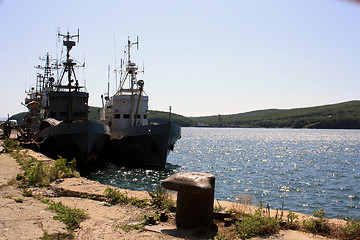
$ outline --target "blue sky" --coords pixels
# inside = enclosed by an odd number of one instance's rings
[[[149,96],[149,109],[167,111],[172,106],[173,112],[188,116],[199,116],[238,113],[261,109],[276,108],[285,109],[321,105],[360,99],[360,4],[353,1],[341,0],[217,0],[118,1],[90,1],[0,0],[0,85],[0,118],[27,110],[19,103],[25,99],[25,91],[34,86],[37,72],[34,66],[40,64],[39,58],[48,52],[55,58],[61,45],[57,40],[57,28],[74,33],[80,28],[80,42],[71,55],[81,62],[85,59],[86,68],[78,72],[80,83],[86,78],[86,87],[90,94],[89,104],[93,106],[101,106],[101,96],[107,89],[108,64],[113,70],[123,56],[123,52],[128,36],[134,41],[138,35],[140,40],[139,50],[134,50],[134,60],[141,66],[145,65],[145,74],[139,77],[145,80],[145,91]],[[114,75],[110,75],[111,85],[115,87]]]

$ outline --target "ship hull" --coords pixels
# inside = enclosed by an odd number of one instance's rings
[[[118,165],[133,166],[159,167],[163,168],[166,164],[166,160],[170,150],[173,150],[175,142],[181,137],[181,126],[174,124],[163,124],[159,125],[149,125],[133,127],[118,130],[111,133],[111,137],[105,151],[106,153],[106,157],[109,161]]]
[[[77,169],[83,172],[96,168],[104,162],[102,155],[104,148],[109,140],[110,136],[108,127],[100,123],[84,121],[77,121],[79,122],[66,123],[62,123],[58,125],[48,127],[40,131],[37,138],[41,152],[50,157],[55,158],[61,156],[69,160],[75,158],[77,163]]]

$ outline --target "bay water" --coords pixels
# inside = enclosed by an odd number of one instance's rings
[[[326,217],[351,217],[360,218],[360,130],[325,130],[303,129],[271,129],[249,128],[182,128],[182,138],[175,144],[175,151],[169,154],[167,167],[161,170],[149,169],[131,169],[112,165],[108,165],[105,169],[89,174],[87,178],[118,187],[133,190],[145,190],[154,187],[167,177],[179,172],[205,172],[215,175],[215,199],[220,200],[235,201],[243,194],[253,196],[255,204],[269,204],[272,209],[279,208],[284,204],[284,210],[294,211],[309,214],[313,211],[323,208],[327,213]]]

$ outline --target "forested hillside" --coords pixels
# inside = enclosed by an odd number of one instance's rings
[[[279,128],[318,128],[337,129],[335,128],[344,129],[356,129],[360,128],[360,101],[350,101],[350,102],[306,108],[299,108],[286,110],[278,109],[261,110],[244,113],[229,115],[220,115],[204,117],[195,117],[191,119],[197,123],[203,123],[212,126],[250,127]]]

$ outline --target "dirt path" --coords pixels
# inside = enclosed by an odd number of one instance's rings
[[[78,208],[86,210],[90,218],[82,222],[74,234],[76,239],[193,239],[204,239],[204,237],[198,237],[197,232],[177,230],[173,220],[162,225],[152,226],[145,227],[145,230],[137,230],[125,231],[123,226],[139,224],[138,220],[152,211],[130,205],[110,205],[102,200],[102,195],[107,186],[101,184],[84,178],[72,178],[68,179],[59,180],[51,184],[52,190],[38,189],[33,189],[33,195],[40,194],[46,198],[56,202],[60,201],[65,205],[74,208]],[[43,236],[45,231],[49,234],[67,234],[66,226],[61,222],[53,220],[54,213],[44,210],[49,206],[34,197],[23,197],[23,190],[17,187],[17,183],[14,179],[20,171],[19,166],[13,158],[7,154],[0,154],[0,239],[39,239]],[[328,239],[298,231],[290,231],[281,231],[278,235],[269,237],[268,239],[290,240],[301,239],[307,240]],[[121,192],[126,192],[129,197],[144,198],[148,198],[148,194],[144,192],[132,191],[120,189]],[[50,160],[46,157],[37,153],[28,152],[33,156],[48,162]],[[221,202],[221,204],[229,207],[232,203]]]
[[[48,234],[67,233],[66,226],[61,222],[53,220],[54,214],[48,211],[45,211],[46,205],[42,203],[38,200],[32,197],[26,197],[22,196],[22,190],[20,189],[13,183],[16,176],[20,171],[19,165],[16,162],[9,154],[1,154],[0,157],[0,239],[39,239],[44,235],[44,231],[48,231]]]

